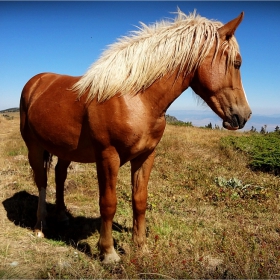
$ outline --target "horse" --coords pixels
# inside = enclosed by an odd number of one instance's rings
[[[116,184],[119,168],[127,162],[131,164],[132,201],[133,215],[132,238],[138,250],[147,251],[145,213],[147,206],[147,186],[155,155],[155,149],[163,135],[166,124],[165,113],[174,100],[189,87],[222,119],[224,128],[231,130],[242,129],[252,114],[241,81],[240,67],[242,62],[238,44],[234,34],[244,16],[243,11],[239,16],[225,24],[205,18],[194,12],[186,15],[179,8],[174,19],[165,20],[149,25],[141,23],[139,29],[119,39],[105,50],[97,61],[92,64],[83,76],[76,77],[51,73],[40,73],[30,79],[23,88],[20,103],[20,129],[22,137],[28,149],[28,157],[39,196],[37,212],[37,220],[34,230],[36,236],[44,238],[44,232],[47,227],[46,218],[46,195],[48,167],[53,154],[59,158],[55,167],[56,201],[57,218],[62,223],[67,221],[66,207],[64,201],[64,185],[67,175],[67,169],[72,161],[84,163],[96,163],[99,189],[99,204],[101,220],[100,236],[98,243],[101,260],[106,264],[119,261],[120,257],[115,250],[112,233],[112,225],[117,203]]]

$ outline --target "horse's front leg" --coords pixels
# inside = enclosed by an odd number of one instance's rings
[[[147,187],[150,174],[154,161],[155,154],[154,151],[152,153],[144,154],[132,160],[131,161],[131,169],[132,191],[132,195],[133,217],[133,240],[137,246],[139,246],[143,251],[147,251],[146,240],[146,229],[145,214],[147,206]]]
[[[98,243],[101,255],[103,258],[103,263],[106,264],[116,262],[118,262],[120,259],[114,248],[114,243],[112,235],[112,228],[113,220],[116,210],[117,201],[116,194],[116,186],[117,176],[120,165],[120,160],[118,155],[113,151],[107,151],[103,152],[101,158],[96,161],[99,186],[99,202],[101,218],[100,238]]]

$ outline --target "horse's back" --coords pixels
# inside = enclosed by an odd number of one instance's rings
[[[59,88],[62,90],[66,90],[70,88],[71,87],[70,85],[75,83],[79,78],[80,77],[75,77],[64,75],[57,74],[53,73],[40,73],[31,78],[25,85],[22,91],[21,98],[21,104],[25,104],[30,106],[30,102],[35,99],[40,95],[43,93],[47,92],[50,87],[54,84],[59,84]]]

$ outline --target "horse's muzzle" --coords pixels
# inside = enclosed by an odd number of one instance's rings
[[[230,117],[232,118],[227,118],[227,119],[223,121],[223,127],[229,130],[234,130],[241,129],[243,128],[250,117],[252,113],[250,112],[248,116],[245,118],[237,114],[234,114]]]

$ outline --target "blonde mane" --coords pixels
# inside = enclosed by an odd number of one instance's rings
[[[209,20],[196,14],[196,12],[190,13],[188,16],[178,9],[176,18],[172,21],[161,21],[149,26],[142,23],[139,30],[131,32],[130,36],[123,37],[109,47],[95,63],[93,63],[89,69],[73,87],[72,90],[77,91],[79,99],[84,93],[88,92],[87,99],[89,101],[96,97],[99,102],[105,101],[117,94],[134,94],[143,91],[161,77],[178,69],[180,74],[184,70],[186,75],[196,69],[207,55],[216,42],[216,54],[219,46],[228,51],[228,64],[233,63],[237,53],[239,52],[238,45],[234,37],[220,45],[219,36],[217,30],[223,25],[221,22]]]

